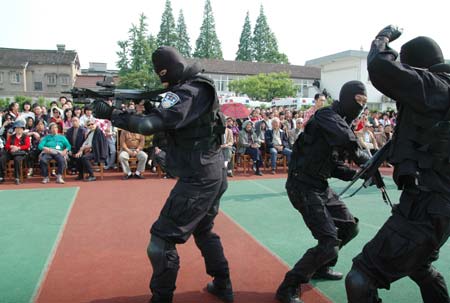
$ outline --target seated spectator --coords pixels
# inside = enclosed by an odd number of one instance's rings
[[[378,132],[380,133],[376,136],[378,148],[380,148],[386,144],[386,142],[392,138],[392,128],[391,124],[387,124],[384,128],[380,125],[380,126],[383,130],[382,132]]]
[[[268,128],[266,123],[264,120],[260,120],[255,123],[255,133],[257,134],[259,143],[263,145],[264,143],[265,145],[265,132],[266,132]]]
[[[72,127],[72,123],[73,111],[71,108],[68,108],[64,110],[63,127],[63,132],[66,133],[68,129]],[[66,103],[67,105],[67,102]]]
[[[96,119],[97,128],[100,128],[105,136],[108,148],[106,163],[105,170],[113,169],[113,170],[117,168],[116,163],[116,156],[117,152],[116,147],[116,142],[117,132],[116,128],[112,125],[111,121],[104,119]],[[108,100],[108,105],[113,106],[112,100]]]
[[[78,159],[73,156],[78,153],[82,145],[85,140],[87,130],[82,126],[80,124],[80,119],[76,116],[72,116],[72,127],[68,129],[65,135],[67,139],[71,145],[71,151],[69,154],[69,158],[68,167],[71,173],[72,174],[76,174],[77,170],[82,176],[82,172],[78,171],[77,168],[79,167],[78,163]]]
[[[77,153],[73,154],[73,158],[77,159],[77,164],[78,176],[76,180],[84,180],[84,173],[88,173],[88,178],[85,180],[89,182],[97,180],[92,169],[91,161],[94,161],[96,163],[103,163],[106,161],[107,153],[107,148],[106,139],[102,131],[97,126],[94,119],[86,121],[86,127],[88,131],[87,137],[79,149]]]
[[[10,114],[14,122],[20,115],[19,110],[19,104],[16,102],[12,102],[8,107],[8,112],[9,116]]]
[[[290,149],[293,146],[298,137],[304,130],[303,118],[298,118],[294,121],[296,121],[296,127],[292,129],[288,132],[288,138]]]
[[[8,113],[6,113],[5,115],[4,113],[3,119],[4,119],[0,129],[0,136],[3,137],[4,141],[6,142],[7,137],[12,133],[14,120],[13,116]]]
[[[92,108],[90,105],[86,105],[83,110],[84,114],[80,117],[80,125],[86,125],[87,120],[95,119],[94,118]]]
[[[148,155],[144,152],[142,150],[145,144],[145,138],[143,135],[123,130],[122,129],[120,137],[120,142],[121,150],[119,154],[119,160],[123,169],[124,175],[123,179],[126,180],[133,176],[129,164],[129,158],[133,157],[137,158],[137,168],[134,175],[135,177],[140,179],[144,179],[143,174],[145,170],[145,166],[147,161]]]
[[[262,157],[260,149],[260,144],[258,141],[258,137],[255,132],[253,128],[253,123],[248,120],[242,123],[243,130],[239,132],[239,136],[238,153],[241,154],[245,154],[250,155],[254,163],[255,174],[261,176],[260,168],[262,165]]]
[[[34,119],[35,123],[39,120],[43,120],[47,122],[48,120],[48,119],[47,115],[43,112],[42,108],[38,103],[34,103],[32,107],[33,112],[35,117]]]
[[[231,128],[226,127],[224,136],[223,143],[221,146],[221,148],[224,158],[224,167],[227,168],[227,173],[228,177],[233,177],[233,175],[232,168],[228,165],[232,163],[231,162],[233,150],[233,145],[234,141],[233,138],[233,134]],[[229,123],[232,123],[232,120],[227,120],[227,127]]]
[[[64,130],[64,122],[61,116],[61,112],[59,108],[55,107],[53,107],[52,110],[52,117],[51,117],[49,122],[51,123],[55,123],[57,125],[59,134],[63,134]]]
[[[363,129],[363,130],[356,133],[359,141],[361,145],[369,154],[369,155],[373,155],[378,149],[377,141],[376,140],[374,135],[370,129],[372,126],[367,120],[366,122]]]
[[[73,116],[75,116],[79,118],[81,118],[82,114],[82,111],[80,107],[79,106],[75,106],[74,108],[73,106]]]
[[[287,161],[289,164],[292,152],[289,148],[289,143],[287,135],[285,131],[280,128],[280,121],[277,117],[272,120],[272,129],[266,131],[265,135],[266,151],[270,153],[271,161],[272,174],[276,174],[276,166],[277,154],[282,154],[287,157]]]
[[[37,121],[36,125],[32,130],[27,133],[27,136],[29,136],[31,140],[31,145],[30,150],[28,154],[28,161],[27,159],[28,167],[28,174],[26,174],[30,177],[33,176],[34,164],[37,163],[39,157],[40,151],[38,147],[40,140],[48,134],[48,131],[46,126],[47,124],[45,120],[41,119]]]
[[[20,117],[25,120],[27,121],[27,118],[32,117],[34,122],[35,117],[35,115],[31,110],[31,103],[29,101],[25,101],[22,106],[23,111],[20,113]]]
[[[165,178],[174,178],[167,169],[166,156],[166,149],[168,145],[167,138],[164,132],[159,132],[161,133],[156,133],[153,137],[153,145],[154,149],[153,156],[153,160],[155,164],[159,165],[163,173],[165,173]]]
[[[23,163],[26,158],[31,145],[29,137],[24,134],[25,124],[23,120],[18,119],[14,123],[13,127],[15,131],[15,133],[9,137],[6,143],[5,148],[7,152],[6,161],[14,160],[14,168],[15,182],[18,186],[20,183],[20,168],[23,167]]]
[[[60,184],[64,184],[64,181],[62,177],[66,164],[66,158],[68,153],[71,149],[71,145],[64,135],[58,134],[58,125],[54,122],[49,124],[49,134],[40,140],[39,147],[41,151],[39,164],[40,162],[41,173],[43,177],[42,183],[47,184],[49,181],[48,162],[52,159],[56,160],[57,164],[57,170],[56,183]]]
[[[5,178],[6,160],[6,152],[4,148],[4,142],[3,137],[0,136],[0,184],[5,182]]]
[[[25,119],[25,128],[24,132],[27,133],[33,129],[35,125],[34,118],[30,116]]]

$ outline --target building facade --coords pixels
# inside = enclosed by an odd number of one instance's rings
[[[371,84],[367,69],[367,58],[368,52],[360,50],[361,51],[350,50],[342,52],[306,61],[306,66],[320,68],[321,72],[321,89],[325,89],[330,94],[333,99],[338,99],[340,90],[343,84],[352,80],[358,80],[365,84],[367,89],[368,99],[367,105],[369,109],[384,111],[388,109],[395,109],[395,102],[381,93]]]
[[[188,63],[198,62],[206,75],[214,80],[216,88],[220,97],[226,97],[234,95],[235,93],[229,90],[228,86],[231,81],[263,73],[274,73],[285,72],[289,73],[292,80],[299,88],[296,96],[291,97],[313,97],[317,91],[317,87],[312,85],[320,79],[320,69],[312,66],[308,67],[285,64],[279,64],[243,61],[234,61],[211,59],[193,59],[188,59]]]
[[[66,50],[64,45],[57,45],[57,50],[32,50],[22,49],[0,48],[0,98],[7,98],[14,99],[14,96],[25,96],[37,98],[42,96],[51,99],[55,99],[59,97],[62,91],[70,90],[74,85],[77,76],[80,72],[80,64],[77,52],[72,50]]]

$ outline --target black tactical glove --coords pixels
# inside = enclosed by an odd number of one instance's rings
[[[391,42],[397,39],[402,34],[403,30],[397,26],[392,25],[388,25],[379,32],[376,37],[377,39],[381,39],[386,38],[387,40],[387,42]]]
[[[93,107],[94,115],[96,118],[103,119],[111,120],[113,109],[114,111],[114,107],[111,106],[102,100],[95,100],[93,103]]]

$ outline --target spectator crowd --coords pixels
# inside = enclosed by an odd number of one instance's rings
[[[111,121],[95,118],[89,105],[79,107],[65,97],[60,97],[58,102],[54,100],[48,108],[37,103],[24,102],[21,107],[17,102],[11,103],[7,109],[0,109],[0,183],[5,182],[7,166],[8,162],[13,163],[15,184],[23,183],[21,174],[31,177],[39,171],[43,183],[49,183],[51,174],[55,176],[56,183],[64,183],[64,174],[76,175],[75,180],[96,181],[95,172],[101,164],[105,170],[115,170],[119,164],[125,181],[131,178],[143,179],[146,168],[155,173],[157,169],[168,178],[172,178],[170,172],[166,171],[165,151],[167,144],[164,132],[149,136],[122,131],[112,126]],[[250,108],[250,116],[243,118],[226,117],[226,130],[221,147],[229,178],[233,176],[234,167],[251,158],[251,166],[256,175],[262,175],[261,168],[265,168],[275,175],[281,159],[289,164],[293,143],[303,131],[308,120],[313,116],[315,111],[324,106],[326,100],[324,95],[318,93],[315,97],[315,105],[305,111],[282,107],[273,107],[268,109]],[[366,109],[354,123],[353,127],[361,145],[369,154],[373,154],[391,138],[396,121],[396,112],[386,112],[370,111]],[[143,114],[144,110],[143,102],[130,101],[121,105],[121,109]],[[108,100],[111,106],[114,101]]]

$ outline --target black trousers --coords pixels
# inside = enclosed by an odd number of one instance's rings
[[[88,173],[90,177],[94,175],[92,167],[90,161],[94,159],[94,154],[92,153],[85,153],[87,154],[83,154],[80,158],[71,157],[72,161],[74,161],[76,165],[76,168],[80,177],[84,177],[83,176],[84,173]]]
[[[358,231],[357,224],[358,220],[349,211],[344,202],[340,200],[336,193],[329,187],[322,191],[313,190],[310,186],[288,179],[286,186],[288,196],[292,204],[301,214],[305,223],[310,230],[314,238],[318,241],[317,245],[307,250],[302,257],[286,275],[284,283],[287,285],[297,286],[301,283],[307,283],[315,272],[324,267],[336,265],[339,249],[346,244],[357,235]]]
[[[365,245],[361,253],[353,259],[353,266],[365,273],[373,281],[377,288],[389,289],[391,283],[404,277],[409,277],[419,286],[424,302],[431,303],[450,302],[445,280],[442,276],[431,264],[438,259],[438,251],[450,236],[450,197],[436,192],[427,192],[416,190],[404,190],[400,198],[400,203],[396,205],[391,215],[372,240]]]
[[[25,163],[23,162],[26,161],[27,155],[12,155],[11,153],[7,153],[6,157],[6,161],[13,160],[14,162],[14,174],[16,179],[20,179],[20,169],[21,165],[23,167]]]
[[[7,151],[2,148],[0,148],[0,178],[4,178],[5,176],[6,167]]]
[[[183,244],[193,235],[197,246],[200,250],[204,259],[207,274],[216,278],[223,279],[229,278],[229,268],[219,236],[212,232],[215,217],[218,213],[220,199],[227,187],[226,171],[223,166],[223,162],[217,162],[217,169],[222,170],[219,179],[208,179],[208,177],[194,178],[180,178],[171,192],[157,220],[151,228],[152,237],[156,237],[165,241],[164,245],[156,244],[163,252],[162,257],[154,256],[159,254],[152,247],[152,239],[149,246],[148,254],[153,266],[153,273],[150,283],[150,288],[153,294],[153,302],[162,302],[171,298],[174,290],[179,264],[179,260],[175,244]]]
[[[166,158],[166,152],[162,150],[159,153],[154,155],[154,160],[156,164],[160,165],[161,168],[163,172],[165,172],[167,171]]]

